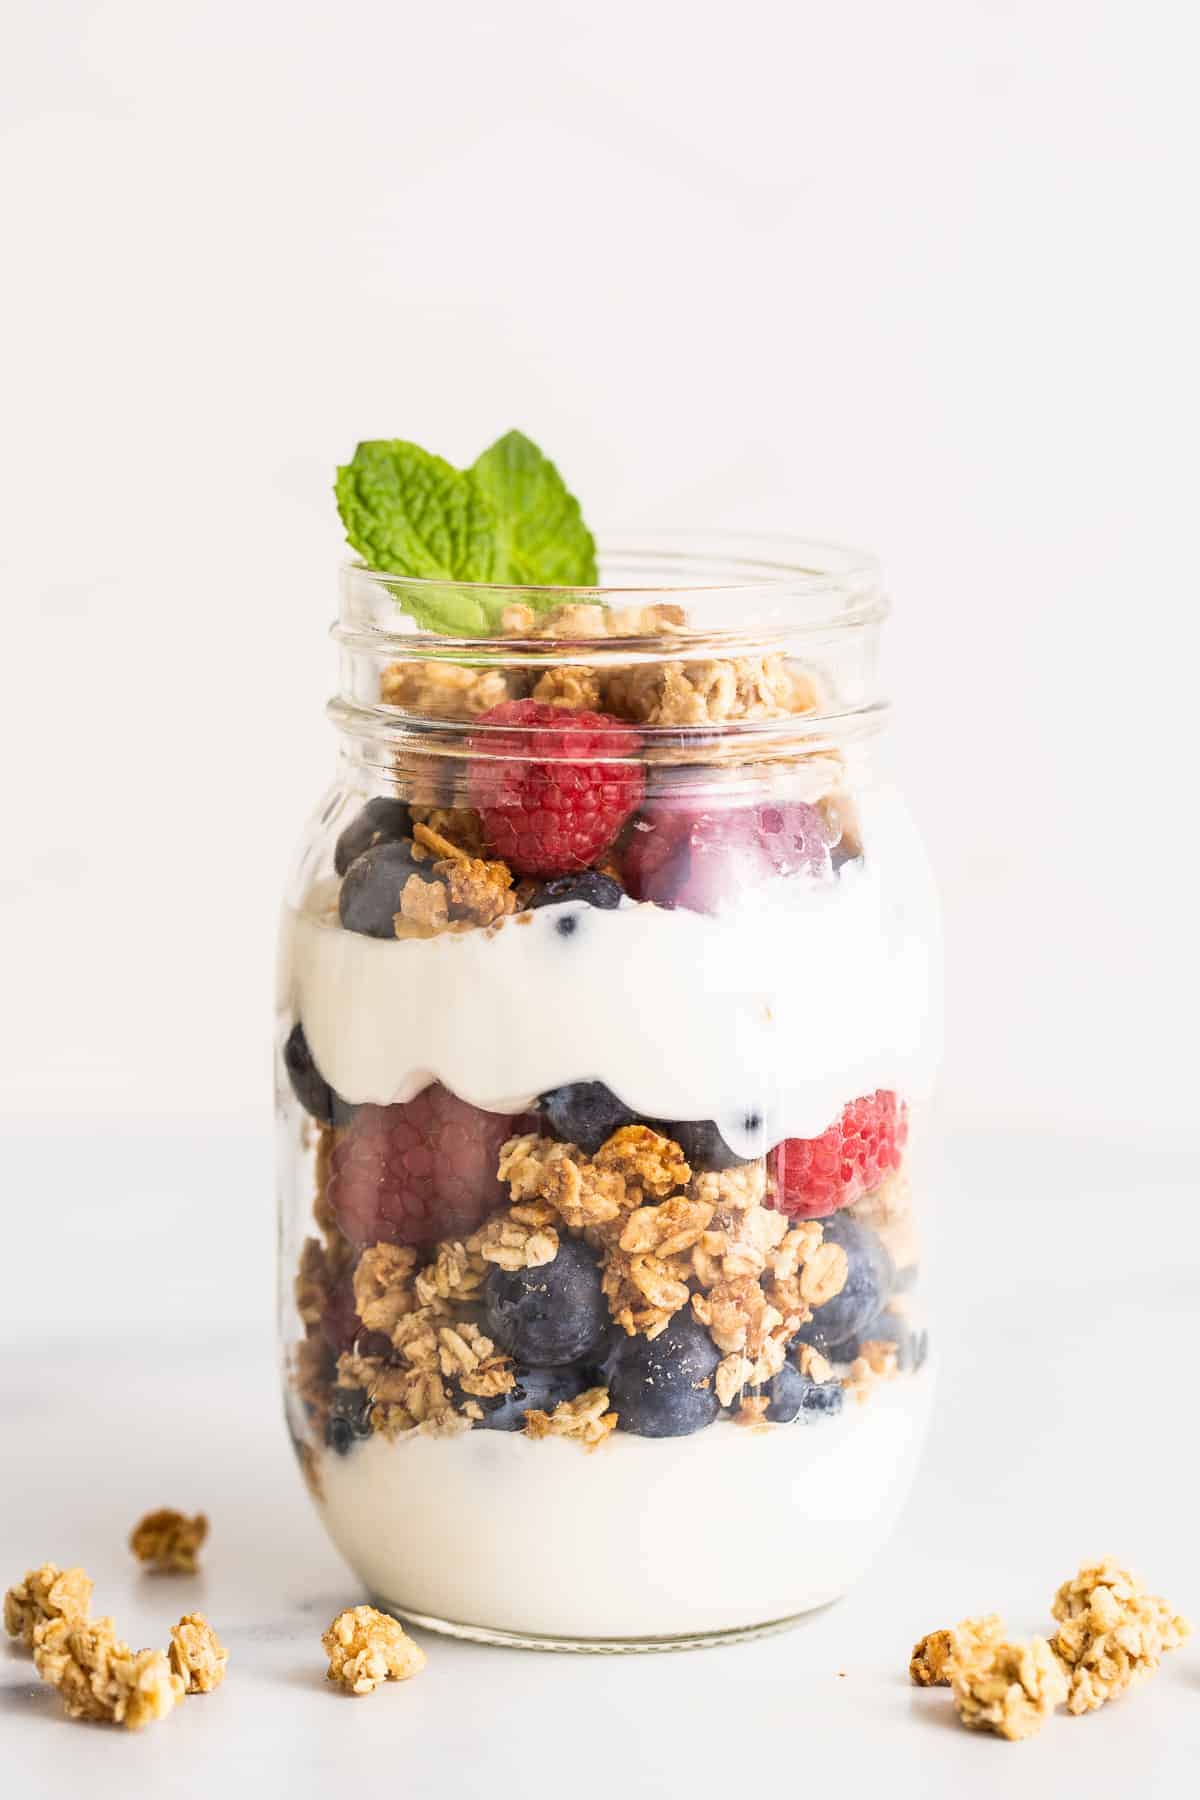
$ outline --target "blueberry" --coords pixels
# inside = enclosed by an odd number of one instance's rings
[[[586,1154],[593,1155],[612,1134],[640,1117],[620,1100],[603,1083],[592,1081],[569,1084],[543,1094],[537,1102],[544,1127],[558,1140],[577,1144]],[[694,1171],[724,1171],[755,1159],[741,1156],[729,1147],[713,1120],[675,1121],[648,1118],[643,1121],[649,1128],[678,1143]],[[761,1128],[760,1115],[747,1113],[744,1127],[751,1132]]]
[[[579,1360],[595,1346],[609,1323],[609,1313],[601,1288],[600,1270],[595,1255],[584,1242],[564,1237],[552,1262],[538,1267],[509,1271],[494,1266],[485,1281],[484,1300],[488,1334],[519,1362],[541,1367]]]
[[[721,1356],[708,1333],[688,1307],[676,1313],[664,1331],[654,1338],[623,1336],[609,1357],[607,1372],[611,1402],[618,1414],[618,1429],[653,1438],[682,1436],[704,1428],[716,1418],[720,1409],[713,1378]]]
[[[326,1429],[326,1443],[339,1455],[346,1455],[357,1440],[369,1437],[372,1429],[370,1419],[372,1403],[365,1389],[357,1388],[334,1388],[331,1410]]]
[[[540,884],[527,905],[530,910],[572,901],[580,902],[605,910],[616,909],[623,897],[623,890],[616,880],[595,870],[585,870],[578,873],[555,877]]]
[[[678,1143],[693,1171],[725,1171],[756,1159],[738,1155],[728,1145],[713,1121],[661,1121],[651,1121],[652,1128]],[[762,1128],[758,1115],[748,1115],[745,1127],[751,1131]]]
[[[337,875],[345,875],[352,862],[367,851],[383,843],[396,841],[409,836],[411,828],[410,810],[405,803],[391,798],[381,797],[370,800],[340,834],[335,845],[334,864]]]
[[[594,1154],[614,1132],[637,1118],[602,1082],[589,1081],[569,1084],[543,1094],[537,1104],[550,1133],[562,1142],[574,1143],[588,1155]]]
[[[847,1280],[840,1293],[816,1309],[813,1320],[799,1331],[800,1340],[811,1344],[824,1353],[845,1360],[840,1348],[850,1337],[863,1335],[863,1327],[880,1312],[893,1290],[895,1275],[891,1258],[877,1234],[842,1211],[822,1220],[824,1240],[840,1244],[848,1258]]]
[[[821,1418],[834,1416],[841,1411],[844,1401],[844,1390],[837,1379],[818,1384],[787,1361],[777,1375],[762,1386],[761,1393],[768,1398],[767,1420],[777,1423],[791,1423],[799,1420],[808,1424]]]
[[[400,909],[401,896],[409,879],[416,874],[423,882],[440,884],[428,864],[415,861],[410,842],[385,842],[363,853],[349,866],[342,883],[339,899],[339,915],[342,925],[350,931],[383,939],[395,938],[394,917]]]
[[[485,1416],[477,1423],[481,1429],[510,1432],[524,1429],[526,1410],[552,1411],[560,1402],[573,1399],[589,1385],[579,1367],[574,1365],[542,1367],[519,1364],[515,1370],[516,1382],[514,1387],[498,1398],[486,1399],[464,1395],[463,1399],[474,1398]]]
[[[320,1122],[327,1124],[332,1120],[333,1091],[315,1066],[302,1023],[296,1022],[286,1041],[283,1050],[283,1059],[294,1093],[306,1111]]]
[[[292,1088],[301,1104],[309,1114],[323,1124],[345,1125],[357,1109],[343,1100],[324,1079],[314,1061],[302,1024],[297,1021],[285,1043],[283,1057]]]

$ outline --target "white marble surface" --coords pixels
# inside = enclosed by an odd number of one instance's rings
[[[1007,1795],[1184,1795],[1200,1765],[1200,1645],[1177,1652],[1147,1689],[1087,1720],[1056,1719],[1034,1743],[1015,1747],[962,1732],[943,1693],[913,1691],[904,1670],[914,1636],[969,1611],[1000,1608],[1020,1630],[1043,1628],[1051,1590],[1086,1555],[1112,1548],[1193,1617],[1200,1615],[1193,1345],[1200,1290],[1196,1164],[1162,1152],[1005,1135],[958,1135],[950,1143],[940,1222],[942,1388],[927,1459],[897,1537],[859,1590],[792,1633],[745,1646],[667,1656],[608,1659],[521,1654],[426,1639],[430,1664],[419,1680],[352,1701],[326,1687],[318,1635],[333,1612],[362,1597],[322,1536],[293,1464],[280,1419],[268,1322],[270,1233],[258,1139],[152,1137],[133,1127],[97,1140],[63,1130],[54,1149],[38,1153],[36,1135],[10,1134],[7,1246],[18,1279],[7,1312],[0,1380],[0,1572],[6,1582],[40,1559],[82,1562],[97,1579],[97,1603],[133,1642],[160,1642],[181,1610],[207,1611],[232,1651],[226,1686],[138,1736],[68,1723],[18,1651],[0,1651],[0,1742],[7,1794],[119,1795],[334,1794],[589,1796],[740,1793],[769,1787],[821,1797]],[[188,1580],[140,1575],[123,1545],[134,1518],[160,1503],[208,1510],[213,1526],[203,1574]],[[713,1520],[713,1553],[731,1552],[771,1496],[748,1493],[738,1516]],[[536,1529],[513,1538],[534,1579],[570,1579],[536,1569]]]

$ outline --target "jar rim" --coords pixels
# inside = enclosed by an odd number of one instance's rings
[[[354,559],[341,563],[342,608],[334,634],[343,645],[392,639],[406,657],[468,655],[511,658],[531,651],[543,659],[552,646],[562,651],[586,642],[590,653],[636,650],[640,656],[669,654],[702,642],[727,647],[748,639],[765,644],[879,622],[889,610],[877,557],[840,543],[788,534],[674,528],[645,533],[649,546],[623,536],[605,541],[601,548],[602,578],[595,586],[521,585],[459,581],[383,574]],[[543,608],[548,595],[560,605],[616,605],[624,609],[687,603],[704,615],[660,635],[549,640],[531,635],[453,635],[418,629],[402,605],[407,593],[427,603],[467,592],[519,606],[526,597]]]

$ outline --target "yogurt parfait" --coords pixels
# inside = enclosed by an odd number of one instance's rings
[[[284,906],[278,988],[281,1292],[288,1418],[305,1476],[327,1530],[376,1603],[417,1624],[485,1640],[573,1649],[658,1648],[738,1637],[785,1623],[845,1592],[882,1544],[905,1498],[930,1401],[929,1335],[919,1274],[914,1142],[937,1060],[935,905],[906,811],[875,765],[885,710],[875,679],[884,602],[874,561],[830,546],[695,534],[601,557],[555,467],[515,432],[461,472],[405,442],[363,444],[338,478],[338,500],[357,560],[341,574],[338,776],[308,831]]]

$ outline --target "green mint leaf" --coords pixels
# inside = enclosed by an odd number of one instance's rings
[[[403,439],[360,442],[350,463],[338,469],[334,491],[348,540],[369,567],[379,572],[439,584],[426,590],[409,590],[395,598],[423,630],[454,636],[488,636],[497,633],[508,596],[485,593],[474,583],[534,587],[595,585],[595,546],[578,507],[554,466],[530,440],[514,430],[484,452],[469,471],[459,471],[439,457]],[[554,594],[523,596],[537,612],[551,610],[559,602]]]
[[[338,505],[349,542],[372,568],[384,573],[434,580],[488,582],[497,579],[500,530],[493,508],[470,477],[415,444],[394,440],[360,443],[351,462],[337,470],[336,489]],[[459,605],[451,606],[455,615],[465,610]],[[467,614],[484,609],[466,607]]]
[[[498,578],[517,585],[590,586],[597,582],[595,543],[583,520],[578,500],[571,494],[554,464],[524,435],[514,429],[484,451],[468,471],[502,524],[500,558],[505,570]]]

